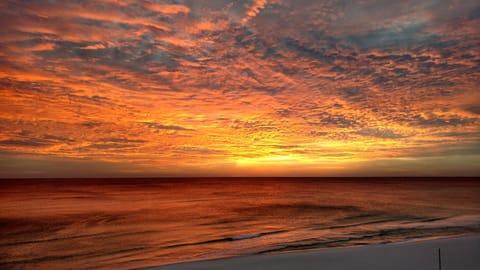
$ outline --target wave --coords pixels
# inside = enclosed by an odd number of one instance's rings
[[[0,247],[5,246],[9,246],[24,245],[42,243],[58,241],[62,241],[78,239],[87,238],[98,237],[109,238],[113,238],[132,235],[147,234],[155,233],[159,231],[156,231],[151,230],[149,231],[139,231],[119,233],[113,233],[109,232],[89,234],[70,236],[51,238],[35,240],[21,241],[2,243],[1,242]]]
[[[135,247],[131,248],[127,248],[121,249],[105,252],[100,252],[94,251],[83,253],[77,253],[62,255],[56,255],[46,256],[28,259],[7,261],[0,262],[0,265],[2,268],[9,269],[8,265],[9,266],[21,264],[35,264],[44,262],[49,261],[66,260],[75,259],[83,259],[95,257],[100,257],[119,254],[132,252],[133,251],[137,251],[144,250],[144,247]]]
[[[410,217],[399,217],[397,218],[391,218],[375,220],[357,223],[341,225],[330,226],[325,228],[317,228],[318,230],[327,229],[338,229],[351,228],[360,226],[378,224],[392,222],[398,222],[402,221],[407,222],[412,222],[429,223],[443,220],[447,220],[449,218],[442,217],[436,218],[432,218]]]
[[[271,248],[254,253],[256,254],[260,254],[281,252],[297,250],[317,249],[324,247],[334,247],[354,245],[360,244],[353,242],[364,240],[372,241],[368,243],[360,243],[362,244],[383,243],[407,241],[407,240],[432,237],[433,236],[437,237],[444,236],[466,234],[476,234],[480,233],[480,226],[477,225],[472,227],[452,226],[447,227],[425,228],[400,228],[384,229],[377,231],[366,231],[363,235],[355,236],[348,236],[343,238],[324,240],[314,242],[300,243],[296,242],[291,244]]]
[[[283,233],[288,232],[288,230],[276,230],[278,231],[273,231],[254,234],[245,235],[229,237],[221,238],[210,240],[197,242],[187,243],[172,245],[164,247],[165,248],[175,248],[179,247],[188,246],[202,245],[215,243],[226,242],[240,241],[244,240],[257,238],[262,237],[268,235]]]

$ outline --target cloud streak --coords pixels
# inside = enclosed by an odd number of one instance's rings
[[[262,9],[266,6],[268,1],[266,0],[254,0],[254,2],[248,9],[246,13],[246,16],[242,19],[242,23],[247,23],[250,19],[255,17],[261,10]]]

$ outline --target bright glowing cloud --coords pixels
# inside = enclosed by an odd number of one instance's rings
[[[263,175],[307,176],[346,175],[478,175],[480,159],[479,101],[480,35],[477,30],[480,20],[480,5],[475,1],[365,1],[340,4],[336,1],[182,1],[174,5],[169,1],[44,1],[28,3],[21,1],[0,2],[0,141],[1,177],[62,176],[183,176],[216,175],[220,176]]]

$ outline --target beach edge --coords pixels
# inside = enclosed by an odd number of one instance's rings
[[[313,250],[273,254],[251,255],[219,259],[180,263],[142,268],[144,270],[180,270],[184,269],[193,270],[219,270],[228,269],[234,270],[249,269],[276,270],[299,269],[305,270],[314,269],[345,270],[349,269],[366,270],[379,270],[388,269],[395,270],[408,269],[412,270],[437,269],[448,270],[452,269],[459,270],[475,270],[480,268],[480,235],[474,235],[428,240],[383,244],[377,244],[361,246],[330,248],[332,249]]]

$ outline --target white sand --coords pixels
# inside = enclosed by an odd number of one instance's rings
[[[177,264],[160,267],[150,268],[152,270],[185,269],[194,270],[202,269],[207,270],[223,269],[242,270],[267,270],[271,269],[282,270],[305,270],[309,269],[332,270],[430,270],[438,270],[438,248],[441,248],[442,270],[480,270],[480,236],[467,237],[424,241],[404,243],[343,248],[334,248],[325,250],[296,252],[281,254],[259,255],[239,257],[226,259]]]

